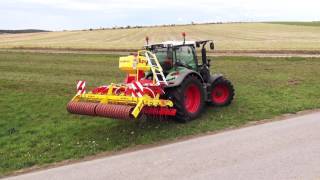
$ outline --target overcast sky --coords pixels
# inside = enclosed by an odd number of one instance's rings
[[[155,0],[60,0],[0,0],[0,29],[22,29],[31,28],[52,30],[77,29],[134,25],[177,24],[195,22],[214,22],[221,21],[225,22],[232,21],[313,21],[320,20],[320,0],[223,0],[163,0],[159,1]]]

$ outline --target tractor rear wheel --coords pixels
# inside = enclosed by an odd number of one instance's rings
[[[187,76],[183,81],[181,85],[177,87],[169,89],[167,92],[168,96],[168,98],[172,100],[177,111],[175,119],[179,122],[187,122],[196,118],[200,115],[204,108],[204,91],[203,86],[201,82],[197,77],[193,76]]]
[[[211,102],[210,104],[216,106],[225,106],[229,105],[232,101],[234,97],[234,88],[230,81],[222,77],[222,78],[217,79],[211,86],[210,98]]]

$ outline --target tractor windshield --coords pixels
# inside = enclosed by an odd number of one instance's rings
[[[158,60],[164,71],[167,71],[172,68],[173,63],[172,56],[172,51],[170,49],[166,48],[158,48],[153,50],[153,54],[154,52]]]
[[[189,46],[181,46],[176,49],[176,61],[190,68],[195,70],[197,66],[195,59],[195,55],[192,48]]]

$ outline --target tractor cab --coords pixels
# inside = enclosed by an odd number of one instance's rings
[[[206,44],[210,43],[210,49],[214,49],[214,45],[212,40],[196,41],[187,41],[168,41],[156,44],[147,45],[145,49],[152,51],[156,56],[163,69],[165,74],[167,74],[175,69],[180,68],[186,68],[200,73],[206,82],[210,79],[210,72],[208,68],[210,67],[210,60],[207,59],[206,52]],[[197,48],[201,48],[201,61],[199,61],[196,51]]]
[[[157,57],[159,62],[162,66],[165,71],[168,71],[175,66],[183,66],[189,69],[195,70],[196,72],[197,68],[197,59],[195,49],[195,45],[194,41],[187,42],[183,43],[182,41],[167,41],[162,43],[149,46],[148,50],[151,50]]]

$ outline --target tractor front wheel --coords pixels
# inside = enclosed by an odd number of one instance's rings
[[[218,106],[225,106],[229,105],[232,101],[234,96],[234,88],[230,81],[222,77],[222,78],[217,79],[211,86],[210,99],[211,97],[211,105]]]
[[[175,88],[171,88],[171,89],[167,91],[169,98],[173,101],[174,105],[174,106],[177,110],[176,116],[176,120],[180,122],[187,122],[196,118],[200,115],[204,108],[204,91],[203,86],[201,82],[197,77],[193,76],[188,76],[183,81],[181,85]]]

